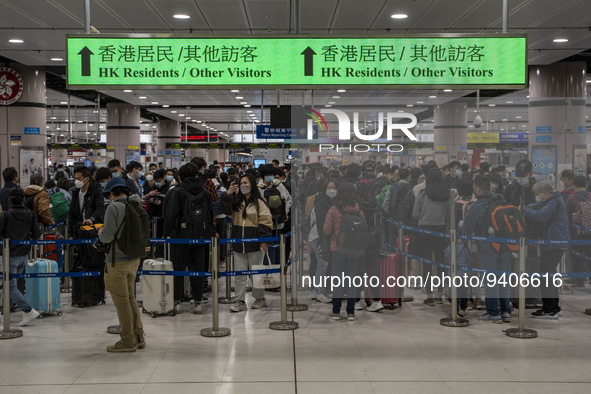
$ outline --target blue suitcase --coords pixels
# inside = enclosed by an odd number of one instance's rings
[[[50,278],[25,278],[25,285],[26,291],[25,296],[29,304],[43,316],[44,314],[57,313],[58,317],[62,315],[61,309],[60,292],[60,280],[57,276]],[[44,259],[35,259],[29,261],[24,272],[28,274],[55,273],[59,273],[57,262],[52,260]]]

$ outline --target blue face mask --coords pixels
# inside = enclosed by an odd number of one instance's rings
[[[166,179],[168,182],[172,182],[174,179],[175,178],[171,175],[168,175],[166,178]]]
[[[121,176],[120,172],[113,172],[112,175],[113,178],[119,178]]]
[[[524,186],[528,184],[529,182],[529,181],[528,177],[517,177],[516,180],[519,185]]]
[[[100,184],[103,189],[105,188],[108,182],[101,182]]]
[[[463,175],[463,171],[461,170],[455,170],[455,175],[459,177],[461,177]]]
[[[274,176],[265,176],[264,179],[265,182],[268,183],[272,183],[274,180],[275,179]]]
[[[161,182],[155,182],[155,186],[158,188],[162,187],[163,185],[163,183]]]
[[[143,172],[139,171],[141,172],[138,172],[137,177],[137,179],[139,179],[143,177],[144,176]]]

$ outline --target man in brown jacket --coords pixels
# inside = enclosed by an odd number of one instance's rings
[[[45,226],[53,225],[54,223],[50,208],[50,199],[49,195],[43,186],[44,179],[42,174],[35,174],[30,176],[30,185],[25,190],[25,205],[34,212],[40,225]]]

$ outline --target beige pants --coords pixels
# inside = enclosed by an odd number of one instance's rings
[[[114,267],[110,262],[106,263],[104,279],[106,289],[110,292],[117,311],[119,322],[121,329],[120,333],[122,345],[127,347],[131,347],[135,345],[137,335],[143,334],[143,325],[141,321],[139,308],[135,296],[135,284],[136,274],[140,260],[116,261]]]

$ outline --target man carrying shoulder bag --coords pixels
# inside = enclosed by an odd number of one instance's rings
[[[149,251],[149,222],[148,215],[142,207],[140,198],[136,194],[132,195],[123,178],[113,178],[107,184],[104,191],[112,202],[106,210],[104,226],[99,232],[99,239],[104,244],[110,244],[110,250],[107,254],[105,265],[105,287],[111,294],[116,307],[121,330],[120,335],[122,339],[115,344],[107,347],[108,352],[134,352],[145,347],[143,327],[137,302],[135,298],[134,289],[136,275],[140,262],[140,258],[146,257]]]

